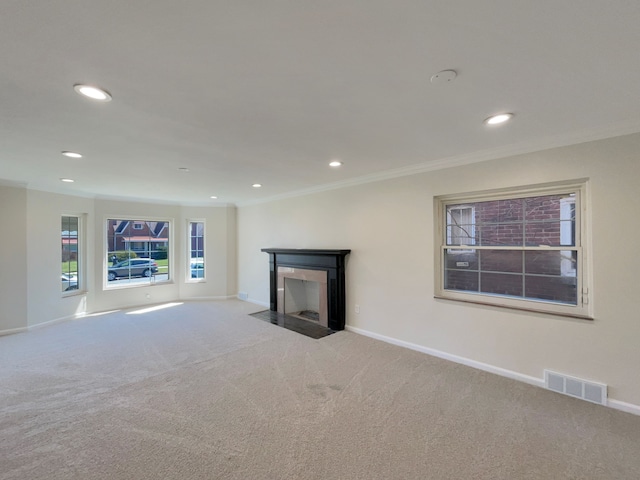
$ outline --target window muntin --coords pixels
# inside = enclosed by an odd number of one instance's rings
[[[147,285],[171,280],[169,268],[170,262],[169,254],[170,238],[170,222],[165,220],[115,219],[107,219],[107,263],[105,271],[106,283],[107,288]]]
[[[204,221],[189,221],[188,226],[188,260],[189,269],[187,273],[187,277],[188,281],[203,281],[205,278],[205,249],[204,245],[205,239],[205,226]]]
[[[579,316],[590,316],[588,302],[583,289],[583,282],[586,277],[583,258],[583,249],[581,232],[584,222],[580,215],[580,199],[584,194],[584,185],[572,185],[562,189],[542,189],[497,196],[492,198],[488,195],[466,196],[462,199],[442,197],[436,199],[441,236],[437,241],[441,245],[437,257],[438,271],[436,295],[440,297]]]
[[[80,218],[77,216],[61,216],[61,292],[67,292],[79,290],[81,278],[79,265],[80,263],[80,238],[79,234],[80,228]]]

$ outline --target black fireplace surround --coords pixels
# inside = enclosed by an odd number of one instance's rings
[[[327,277],[328,327],[333,330],[344,330],[345,325],[346,307],[345,282],[345,257],[352,251],[347,249],[336,250],[307,249],[264,248],[260,250],[269,254],[270,272],[270,310],[277,313],[277,294],[278,266],[326,271]]]

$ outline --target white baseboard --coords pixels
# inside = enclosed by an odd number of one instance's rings
[[[19,327],[21,328],[16,328],[10,329],[0,330],[0,336],[9,335],[23,332],[28,331],[28,327]]]
[[[82,313],[82,314],[73,315],[62,317],[55,319],[28,326],[28,330],[32,330],[48,326],[55,324],[77,319],[81,318],[86,314]]]
[[[229,300],[236,299],[238,295],[228,295],[224,296],[213,296],[193,297],[183,298],[176,301],[182,302],[191,301],[212,301]]]
[[[506,369],[437,350],[372,332],[352,326],[346,325],[345,329],[352,332],[388,343],[413,350],[474,368],[539,387],[544,388],[545,384],[544,379],[530,376]],[[640,406],[613,399],[607,399],[607,405],[608,407],[640,416]]]
[[[233,298],[237,298],[242,301],[258,305],[263,307],[270,308],[270,303],[266,302],[259,301],[251,298],[243,299],[241,299],[237,296]]]
[[[611,399],[607,399],[607,406],[615,409],[636,415],[640,416],[640,406],[638,405],[628,403],[617,400]]]

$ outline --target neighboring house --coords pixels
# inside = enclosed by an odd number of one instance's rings
[[[486,293],[573,303],[576,298],[576,280],[575,259],[568,247],[575,245],[575,198],[564,195],[549,195],[520,199],[495,200],[451,205],[447,206],[447,245],[458,247],[447,249],[446,288],[454,290]],[[546,251],[535,247],[558,247],[567,246],[567,250],[555,249]],[[502,247],[510,248],[521,247],[513,250],[506,250]]]
[[[107,236],[109,252],[120,251],[133,251],[139,256],[156,258],[159,252],[167,249],[168,243],[168,226],[167,222],[140,221],[120,220],[109,220]]]

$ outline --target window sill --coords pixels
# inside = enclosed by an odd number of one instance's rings
[[[576,313],[563,312],[546,310],[541,308],[507,305],[506,305],[489,301],[481,301],[483,300],[453,298],[446,296],[436,294],[434,297],[435,299],[479,305],[519,311],[543,314],[576,319],[592,321],[596,319],[591,315]]]

